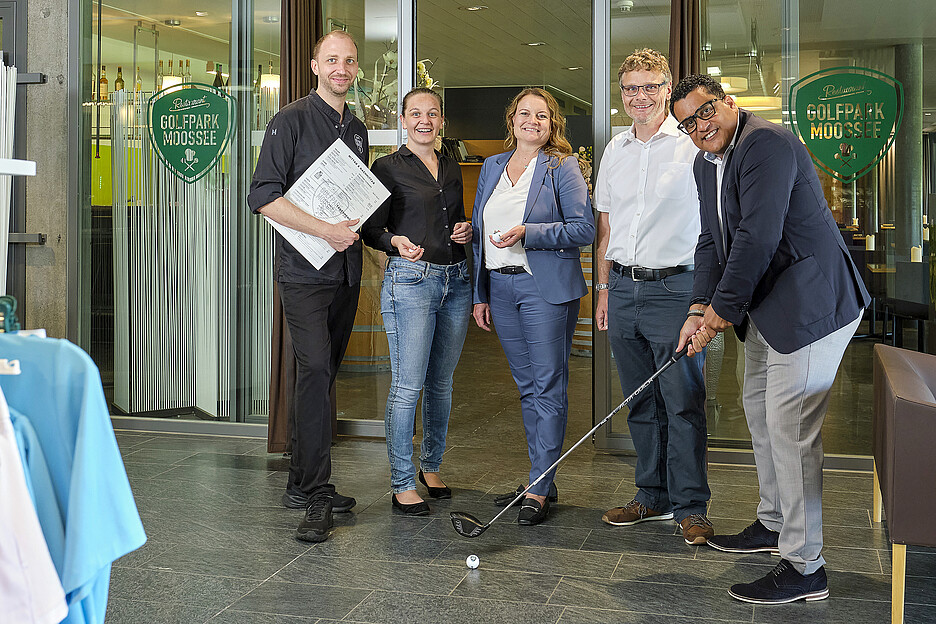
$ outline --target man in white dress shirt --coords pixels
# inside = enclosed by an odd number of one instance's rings
[[[598,273],[596,319],[598,330],[607,330],[624,395],[628,395],[673,356],[691,301],[694,250],[700,233],[699,203],[692,167],[698,149],[677,127],[677,121],[668,114],[668,102],[672,89],[672,77],[666,58],[655,50],[641,49],[626,57],[618,73],[624,110],[635,123],[610,141],[602,157],[595,192],[595,204],[599,214],[596,259]],[[704,544],[714,532],[706,514],[710,491],[707,483],[705,397],[701,357],[681,359],[629,406],[628,425],[638,457],[635,476],[637,493],[628,504],[606,511],[601,520],[616,526],[627,526],[646,521],[674,519],[680,524],[686,544]]]

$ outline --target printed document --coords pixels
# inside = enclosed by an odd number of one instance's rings
[[[356,231],[373,212],[389,197],[390,193],[343,141],[339,138],[325,151],[285,193],[285,198],[307,213],[323,221],[334,223],[355,219],[360,220],[352,229]],[[325,240],[310,234],[291,229],[265,217],[274,229],[278,232],[317,269],[321,269],[335,251]]]

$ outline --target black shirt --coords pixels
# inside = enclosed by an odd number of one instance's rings
[[[404,145],[392,154],[377,159],[370,169],[392,194],[366,222],[361,231],[365,243],[392,256],[400,256],[399,252],[390,242],[394,235],[407,236],[411,242],[424,248],[422,260],[433,264],[450,265],[466,259],[465,245],[455,243],[450,238],[456,223],[465,221],[461,168],[456,161],[437,152],[439,163],[438,180],[434,178],[419,158]]]
[[[248,195],[248,205],[255,214],[264,206],[282,196],[318,157],[339,137],[366,165],[369,157],[368,135],[364,124],[354,116],[346,104],[341,116],[313,90],[310,94],[282,108],[268,124]],[[277,233],[275,233],[274,279],[278,282],[307,283],[359,283],[361,278],[362,258],[362,245],[359,240],[343,252],[336,252],[319,271]]]

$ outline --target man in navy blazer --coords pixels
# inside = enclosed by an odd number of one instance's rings
[[[674,89],[671,109],[683,130],[701,150],[694,163],[694,173],[699,191],[702,228],[695,255],[695,276],[691,309],[701,310],[688,318],[680,334],[680,348],[688,343],[689,355],[697,353],[718,333],[732,326],[745,345],[744,406],[757,466],[760,498],[756,521],[738,535],[716,536],[707,542],[716,549],[731,552],[778,552],[783,559],[770,574],[753,582],[732,586],[728,593],[741,601],[768,604],[825,599],[829,594],[822,555],[821,487],[823,458],[821,428],[835,375],[846,347],[856,329],[869,296],[832,217],[808,152],[794,133],[740,109],[718,82],[704,74],[685,77]]]

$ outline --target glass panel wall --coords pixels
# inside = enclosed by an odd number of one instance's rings
[[[471,216],[482,159],[503,152],[506,133],[504,115],[507,105],[524,86],[539,86],[555,96],[566,118],[568,139],[580,156],[580,163],[587,176],[592,152],[591,3],[584,0],[561,0],[522,7],[508,3],[470,5],[439,0],[418,0],[416,40],[417,83],[430,84],[443,96],[446,122],[443,132],[446,142],[464,150],[460,155],[466,214]],[[482,331],[471,320],[462,356],[455,374],[455,400],[485,400],[519,414],[519,402],[510,403],[518,394],[496,334]],[[573,341],[569,387],[569,438],[577,437],[591,426],[592,386],[591,294],[581,300],[578,324]],[[591,246],[582,249],[582,262],[587,281],[591,285]]]
[[[398,8],[396,0],[329,0],[324,3],[325,31],[340,29],[348,31],[358,43],[359,73],[347,95],[348,104],[353,112],[367,126],[370,149],[370,162],[395,150],[399,140],[397,115],[400,79],[398,64]],[[359,303],[349,344],[337,379],[337,406],[339,418],[383,421],[385,403],[390,381],[389,348],[380,311],[380,292],[387,255],[364,245],[363,253],[362,282]]]

